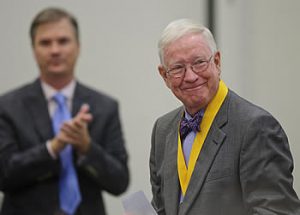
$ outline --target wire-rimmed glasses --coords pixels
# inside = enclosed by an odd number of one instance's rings
[[[207,69],[210,62],[213,56],[212,54],[211,57],[207,60],[199,59],[195,60],[191,65],[190,63],[190,67],[194,73],[199,74],[203,72]],[[177,65],[173,65],[170,69],[167,69],[167,73],[170,77],[175,78],[182,78],[184,75],[187,69],[187,65],[185,64],[175,64]]]

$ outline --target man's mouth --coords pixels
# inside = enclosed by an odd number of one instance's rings
[[[204,87],[204,84],[205,86],[207,82],[206,82],[199,84],[195,86],[186,87],[181,90],[183,90],[188,92],[191,91],[199,90],[200,88]]]

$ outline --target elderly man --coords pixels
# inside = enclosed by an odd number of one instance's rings
[[[178,108],[157,119],[153,128],[150,161],[151,182],[153,195],[152,204],[159,215],[201,215],[221,215],[280,214],[293,215],[300,214],[300,203],[293,187],[293,161],[286,135],[277,120],[263,109],[245,100],[229,89],[220,78],[221,53],[217,50],[213,36],[207,28],[187,19],[171,22],[165,29],[159,42],[159,52],[161,63],[158,68],[160,74],[167,86],[179,100],[183,103],[183,107]]]
[[[75,80],[74,69],[80,49],[79,42],[79,31],[76,19],[66,11],[56,8],[47,8],[39,13],[33,20],[30,31],[33,52],[40,71],[39,78],[32,83],[30,83],[0,97],[0,188],[4,193],[4,200],[1,215],[52,215],[56,214],[81,215],[105,215],[105,209],[102,194],[102,190],[116,195],[124,192],[128,184],[129,176],[127,165],[127,154],[125,149],[119,116],[117,102],[111,98],[84,85]]]

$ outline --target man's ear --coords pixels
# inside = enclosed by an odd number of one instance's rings
[[[219,73],[220,76],[221,70],[221,55],[219,51],[217,51],[214,56],[214,59],[213,59],[217,69],[218,69]]]
[[[159,65],[158,68],[158,70],[160,74],[168,88],[169,88],[169,85],[167,77],[167,72],[164,66],[163,65]]]

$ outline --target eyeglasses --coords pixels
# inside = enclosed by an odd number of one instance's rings
[[[213,56],[212,54],[211,56],[208,60],[198,59],[191,64],[190,67],[194,73],[199,74],[203,72],[207,69],[210,62]],[[187,69],[187,65],[183,64],[179,64],[172,66],[172,68],[168,69],[167,72],[168,75],[173,78],[182,78],[184,75]]]

